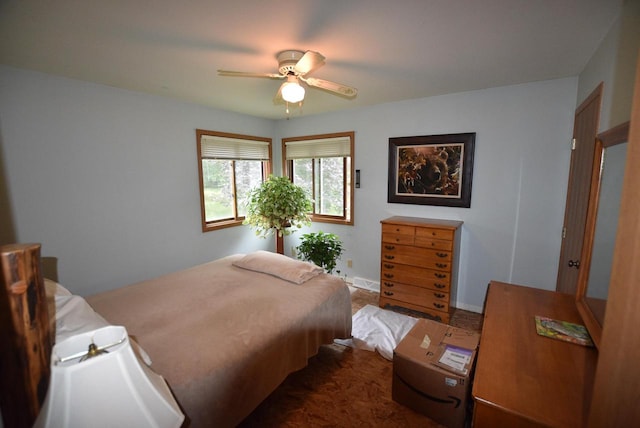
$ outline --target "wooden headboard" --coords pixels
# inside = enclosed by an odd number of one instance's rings
[[[53,339],[50,327],[45,288],[41,267],[40,244],[13,244],[0,247],[0,371],[1,384],[0,391],[0,406],[5,427],[32,427],[46,396],[50,374],[50,357],[53,344]]]

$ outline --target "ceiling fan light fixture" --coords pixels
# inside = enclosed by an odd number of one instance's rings
[[[283,99],[287,102],[294,103],[301,102],[304,98],[305,94],[305,90],[298,82],[297,78],[294,76],[287,76],[287,82],[282,85],[281,94]]]
[[[306,89],[301,84],[312,88],[316,88],[351,99],[356,97],[357,89],[343,84],[307,76],[325,64],[325,57],[317,51],[284,50],[276,55],[278,62],[278,73],[261,73],[234,71],[219,69],[218,74],[222,76],[254,77],[285,80],[280,86],[273,100],[274,104],[286,103],[285,110],[288,116],[290,104],[297,104],[301,112]]]

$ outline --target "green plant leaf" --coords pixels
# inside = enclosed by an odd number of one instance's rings
[[[288,227],[293,226],[299,228],[310,225],[311,221],[308,213],[312,210],[312,203],[302,188],[292,183],[287,177],[283,177],[270,175],[262,184],[249,192],[246,202],[247,212],[243,223],[255,228],[258,236],[265,237],[275,232],[286,235],[291,233]]]
[[[336,266],[336,262],[341,256],[343,251],[342,242],[337,235],[330,233],[325,233],[321,231],[315,233],[307,233],[302,236],[301,244],[297,247],[298,257],[303,260],[310,261],[319,266],[324,268],[328,273],[332,273]]]

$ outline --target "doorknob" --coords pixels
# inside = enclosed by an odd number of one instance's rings
[[[579,270],[580,262],[579,260],[573,261],[574,260],[569,260],[568,265],[570,267],[574,267]]]

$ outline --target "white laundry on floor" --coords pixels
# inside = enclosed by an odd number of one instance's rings
[[[387,310],[371,305],[366,305],[353,315],[352,326],[352,339],[342,340],[335,340],[335,342],[342,345],[370,351],[376,351],[383,357],[389,360],[393,360],[393,351],[398,344],[411,329],[418,320],[410,316],[401,314]]]

